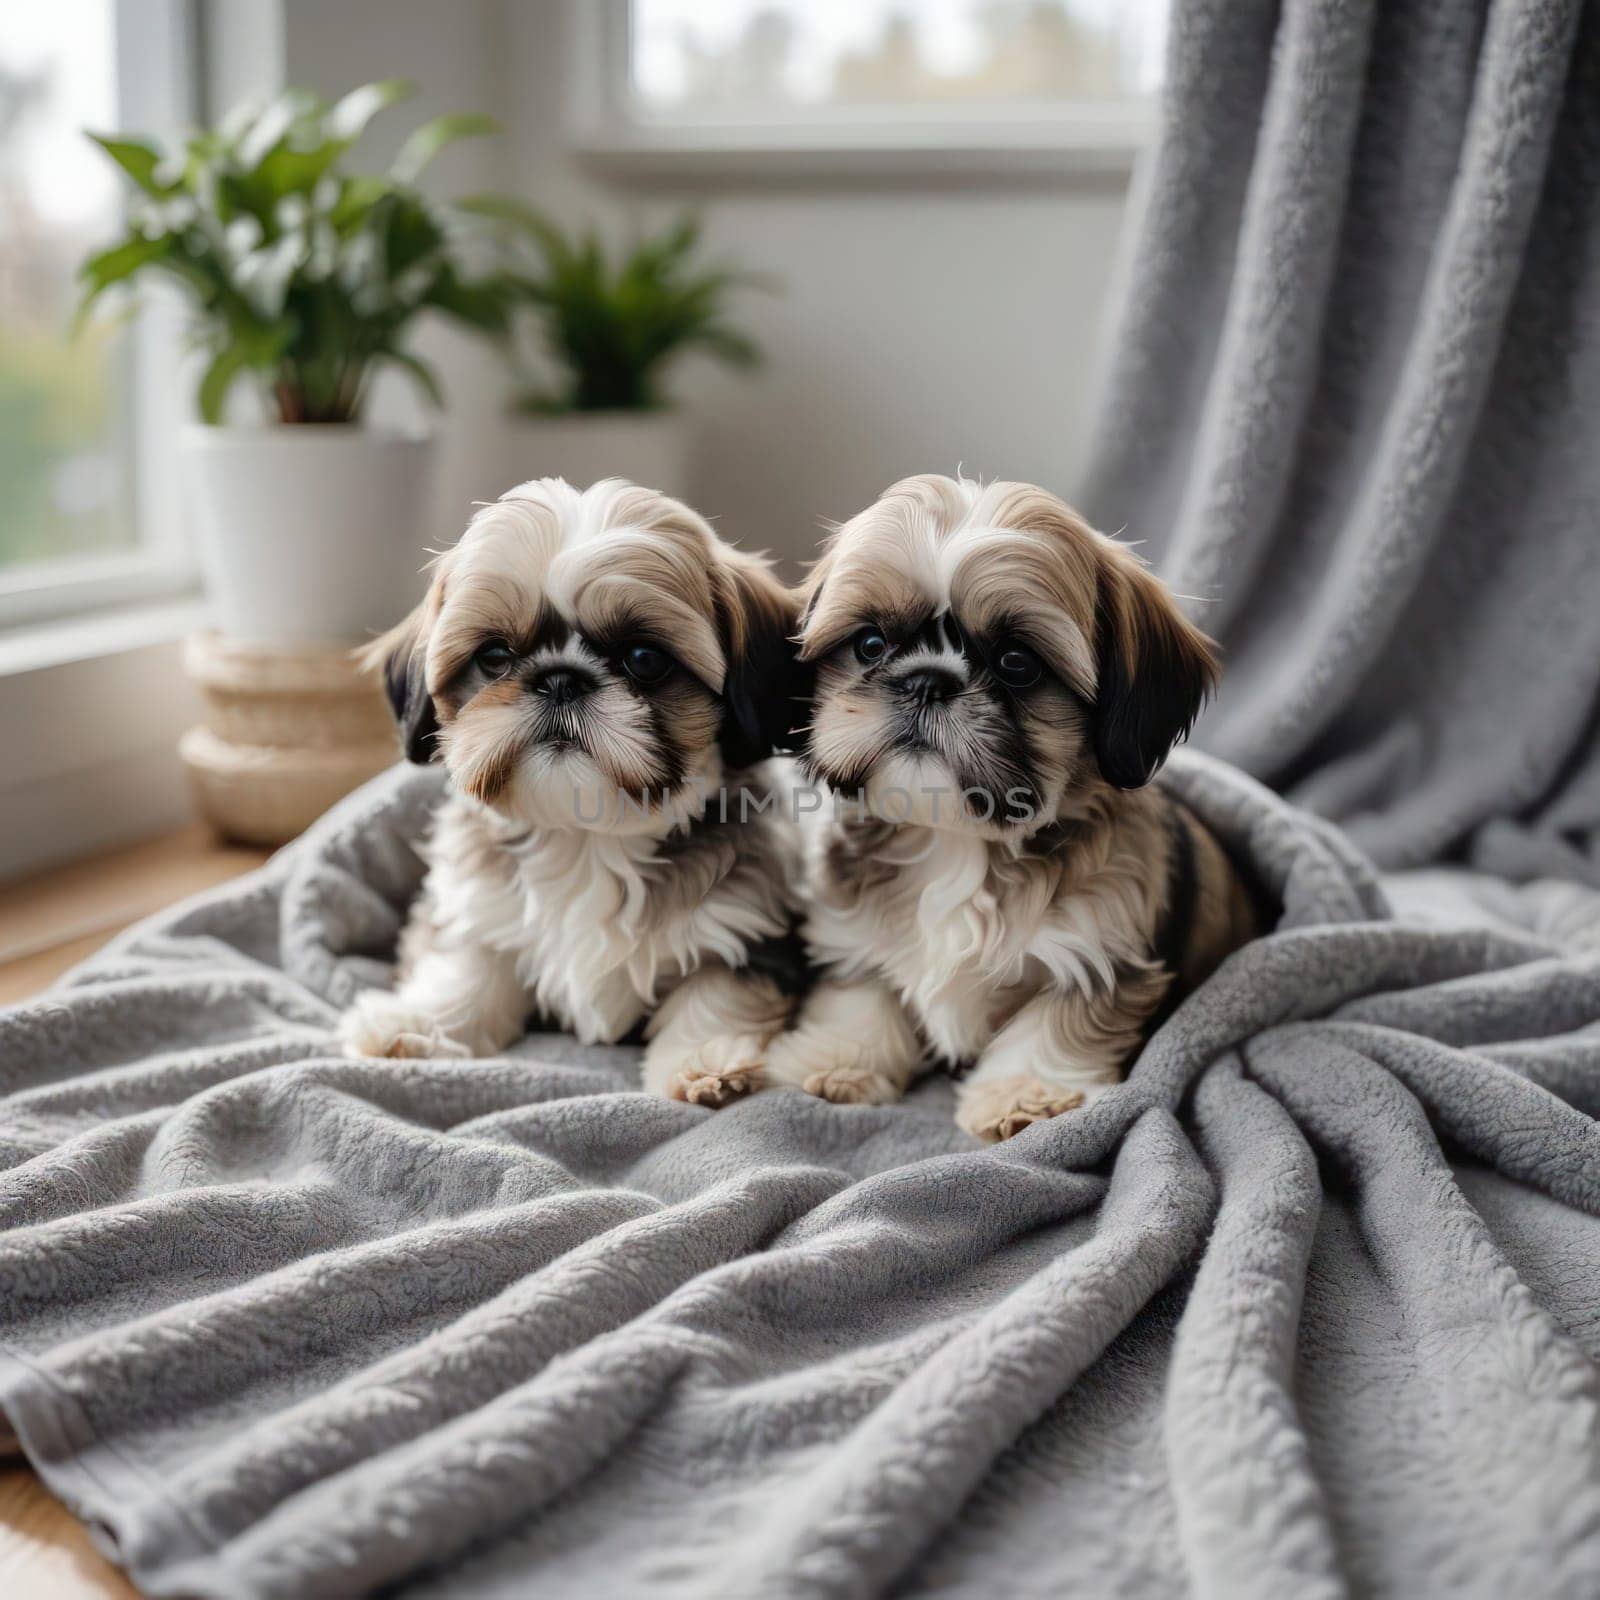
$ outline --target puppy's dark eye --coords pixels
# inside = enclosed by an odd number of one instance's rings
[[[1029,687],[1038,682],[1043,673],[1043,663],[1033,651],[1019,644],[1011,643],[1004,648],[995,659],[995,671],[1002,681],[1010,687],[1020,689]]]
[[[856,635],[854,641],[854,651],[858,661],[865,665],[872,665],[882,660],[888,651],[888,642],[880,629],[872,624],[861,629]]]
[[[516,660],[516,653],[505,640],[495,639],[487,641],[478,647],[473,657],[475,665],[487,675],[497,677],[507,672]]]
[[[673,659],[666,652],[647,644],[635,644],[625,648],[622,654],[622,664],[628,676],[641,685],[652,685],[663,681],[673,669]]]

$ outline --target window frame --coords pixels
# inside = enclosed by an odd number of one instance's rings
[[[588,164],[620,177],[842,177],[860,179],[915,177],[1035,178],[1092,177],[1126,178],[1152,140],[1156,125],[1155,104],[1076,102],[1052,109],[1031,103],[1008,116],[989,106],[971,116],[949,107],[936,118],[896,109],[841,117],[807,113],[758,119],[734,116],[655,120],[639,114],[629,95],[630,0],[567,0],[571,50],[567,116],[571,149]]]
[[[60,561],[30,563],[0,574],[0,631],[155,599],[167,599],[197,592],[198,571],[184,524],[179,449],[183,325],[179,307],[159,297],[143,307],[130,329],[118,384],[132,492],[133,548]],[[122,127],[171,137],[192,120],[198,103],[196,32],[192,0],[114,0],[118,121]]]

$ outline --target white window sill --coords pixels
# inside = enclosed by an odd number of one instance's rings
[[[209,608],[197,593],[158,604],[125,607],[9,629],[0,634],[0,679],[37,672],[177,641],[209,624]]]
[[[616,123],[581,130],[572,147],[579,160],[605,175],[623,181],[682,180],[825,180],[850,183],[892,180],[1029,182],[1126,181],[1153,140],[1154,119],[1143,111],[1062,123],[1034,120],[986,123],[884,121],[835,125],[818,121],[715,124]]]
[[[819,184],[841,188],[899,183],[954,188],[980,184],[1011,187],[1120,186],[1130,182],[1139,158],[1139,150],[1059,148],[930,151],[904,148],[866,153],[814,147],[767,150],[620,143],[584,145],[576,153],[581,164],[598,176],[622,185],[697,187],[730,184]]]
[[[102,613],[150,605],[193,595],[197,590],[197,575],[193,562],[169,548],[157,547],[0,570],[0,640],[13,630],[74,618],[91,612]]]

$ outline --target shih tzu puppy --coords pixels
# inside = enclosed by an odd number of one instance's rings
[[[1251,897],[1215,838],[1172,794],[1148,785],[1175,742],[1187,733],[1218,673],[1212,646],[1133,552],[1094,531],[1067,505],[1034,486],[922,476],[902,481],[837,531],[809,578],[800,642],[817,675],[804,763],[834,794],[809,821],[806,942],[824,974],[767,1057],[768,1076],[833,1100],[880,1103],[898,1099],[931,1056],[958,1070],[958,1122],[990,1141],[1080,1105],[1119,1079],[1125,1064],[1167,1010],[1255,930]]]
[[[677,501],[615,479],[580,492],[557,478],[529,481],[478,511],[460,542],[438,559],[424,603],[368,653],[382,671],[410,760],[442,759],[451,783],[428,844],[426,881],[402,936],[395,991],[367,991],[341,1020],[341,1040],[350,1055],[424,1057],[494,1054],[519,1037],[532,1013],[592,1042],[619,1041],[644,1026],[646,1088],[712,1106],[752,1088],[767,1041],[787,1020],[795,991],[792,832],[765,799],[758,769],[796,713],[785,689],[794,666],[794,603],[763,560],[722,543],[702,517]]]

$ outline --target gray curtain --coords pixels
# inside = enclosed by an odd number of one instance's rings
[[[1572,0],[1175,0],[1167,97],[1083,502],[1100,523],[1136,537],[1226,651],[1224,686],[1196,741],[1339,823],[1389,868],[1454,857],[1515,878],[1557,873],[1600,884],[1600,5]]]

